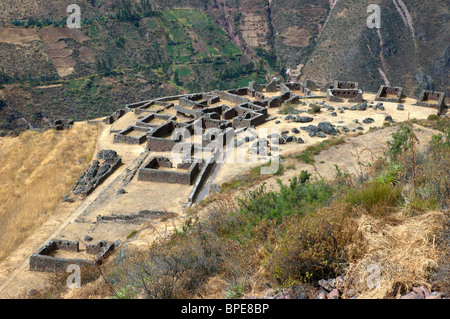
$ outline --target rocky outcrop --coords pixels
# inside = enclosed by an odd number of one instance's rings
[[[70,201],[74,199],[73,197],[79,196],[86,197],[111,174],[121,165],[121,158],[115,151],[111,150],[101,150],[97,155],[97,160],[93,160],[88,167],[78,179],[67,195],[65,196],[64,201]]]

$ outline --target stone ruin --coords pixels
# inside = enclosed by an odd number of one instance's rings
[[[109,125],[114,123],[115,122],[119,119],[126,113],[124,109],[120,109],[116,111],[111,115],[106,117],[103,121],[104,123]]]
[[[446,107],[445,102],[445,92],[438,92],[427,90],[422,90],[417,100],[416,105],[426,107],[430,107],[434,108],[438,110],[438,115],[442,114],[443,112],[444,107]]]
[[[74,121],[70,119],[58,119],[60,120],[55,120],[50,127],[58,131],[66,130],[72,128],[74,124]]]
[[[327,100],[331,102],[344,102],[346,99],[349,103],[353,102],[360,103],[363,101],[363,91],[358,88],[358,82],[353,82],[335,81],[332,86],[328,85],[326,89],[327,93]]]
[[[123,130],[119,132],[114,134],[113,143],[117,143],[136,144],[138,145],[144,143],[147,139],[147,132],[148,132],[150,128],[137,125],[132,125]]]
[[[389,86],[381,85],[378,91],[376,96],[375,101],[389,102],[400,103],[403,97],[403,88],[401,87],[393,87]]]
[[[80,252],[79,243],[78,241],[70,241],[57,239],[53,239],[39,249],[37,253],[31,254],[29,260],[30,270],[44,272],[66,272],[68,265],[77,265],[81,267],[92,267],[101,265],[103,260],[115,249],[115,244],[104,241],[100,241],[96,244],[86,244],[85,254],[93,255],[91,259],[86,259],[86,256]],[[85,258],[69,258],[55,257],[58,251],[68,251],[73,253],[74,257],[78,257],[78,255]]]
[[[115,151],[111,150],[101,150],[97,155],[97,160],[93,160],[88,167],[82,174],[75,183],[70,190],[69,193],[65,196],[64,201],[69,201],[74,198],[70,197],[81,195],[84,199],[87,196],[99,185],[119,167],[122,163],[121,159]]]
[[[173,165],[169,158],[160,156],[155,156],[146,161],[138,171],[138,181],[145,181],[189,185],[193,184],[198,173],[201,168],[201,163],[197,162],[182,162],[176,165],[176,170],[171,170]]]

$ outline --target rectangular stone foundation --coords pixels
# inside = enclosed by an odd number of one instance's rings
[[[381,85],[379,91],[378,91],[376,96],[375,101],[392,102],[396,103],[400,103],[403,96],[403,88],[399,87],[390,87],[383,85]]]
[[[99,243],[86,246],[86,253],[93,255],[92,261],[90,260],[79,258],[60,258],[51,256],[56,250],[63,250],[70,251],[75,253],[79,253],[79,242],[56,239],[52,239],[45,245],[39,249],[38,253],[30,255],[29,262],[30,266],[30,270],[44,272],[66,272],[68,265],[77,265],[81,267],[92,267],[101,264],[103,259],[107,257],[114,249],[114,244],[101,241]]]

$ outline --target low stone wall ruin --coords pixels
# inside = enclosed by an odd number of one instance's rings
[[[187,185],[191,185],[193,182],[199,170],[199,163],[194,162],[190,165],[188,170],[184,172],[164,170],[165,165],[167,167],[167,162],[172,165],[168,158],[164,157],[153,157],[143,164],[143,166],[138,171],[138,181],[146,181],[163,183],[167,183]]]
[[[379,89],[375,98],[375,101],[380,101],[389,102],[400,103],[402,99],[403,95],[403,88],[399,87],[393,87],[382,85],[381,85]]]
[[[99,243],[95,244],[86,245],[86,249],[85,253],[95,255],[91,260],[80,258],[62,258],[50,256],[58,250],[64,250],[71,251],[76,253],[80,252],[79,247],[79,241],[70,241],[57,239],[53,239],[39,249],[39,251],[35,254],[31,254],[29,260],[30,270],[44,272],[66,272],[68,265],[77,265],[81,267],[93,267],[101,264],[102,262],[115,248],[114,243],[109,243],[105,241],[100,241]]]
[[[149,129],[149,128],[133,125],[135,126],[130,126],[127,128],[115,134],[114,133],[113,143],[123,143],[127,144],[136,145],[144,143],[147,139],[147,133]],[[138,136],[131,136],[127,135],[129,134],[134,131],[142,132],[143,133]]]
[[[363,98],[362,99],[363,94],[362,90],[356,89],[328,89],[327,94],[327,100],[331,102],[344,102],[344,99],[348,100],[348,102],[354,102],[358,103],[362,102]]]
[[[434,108],[438,110],[438,115],[442,114],[445,106],[445,92],[438,92],[427,90],[422,90],[417,100],[416,105],[426,107],[430,107]]]

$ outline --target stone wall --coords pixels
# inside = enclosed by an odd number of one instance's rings
[[[129,127],[115,134],[114,135],[113,139],[113,143],[122,143],[136,145],[140,144],[145,142],[147,138],[147,132],[149,128],[142,127],[138,126],[129,126]],[[131,136],[127,135],[129,134],[134,131],[142,132],[143,133],[138,136]]]
[[[222,100],[226,100],[236,104],[240,104],[245,103],[251,101],[247,98],[245,98],[241,96],[222,91],[221,91],[216,90],[211,93],[218,96]]]
[[[399,87],[393,87],[382,85],[381,85],[379,89],[375,98],[376,101],[382,101],[389,102],[400,103],[403,96],[403,88]]]
[[[363,93],[361,90],[357,89],[329,89],[327,92],[327,100],[331,102],[344,102],[344,99],[347,99],[349,103],[350,102],[362,102],[362,99]]]
[[[151,120],[157,119],[162,120],[168,122],[177,120],[176,119],[176,117],[171,115],[163,114],[151,113],[143,118],[136,122],[136,126],[150,128],[155,128],[162,124],[151,124]]]
[[[100,241],[99,243],[86,246],[86,253],[96,255],[92,260],[90,260],[79,258],[62,258],[50,256],[58,250],[65,250],[77,253],[79,252],[79,242],[56,239],[52,239],[47,244],[40,248],[36,254],[31,254],[29,260],[30,270],[34,271],[49,272],[66,272],[68,265],[78,265],[81,267],[92,267],[101,264],[103,259],[107,257],[109,253],[113,251],[115,247],[113,243],[109,243],[105,241]]]
[[[422,91],[417,100],[416,105],[425,107],[429,107],[436,108],[438,111],[438,115],[441,115],[443,113],[443,109],[446,107],[445,102],[445,92],[438,92],[427,90],[422,90]]]
[[[333,88],[336,89],[347,89],[345,90],[352,89],[358,89],[359,85],[359,83],[358,82],[342,81],[336,81],[338,80],[334,81],[334,85]]]
[[[187,185],[191,185],[193,182],[199,170],[199,163],[195,162],[191,164],[186,172],[181,172],[175,171],[165,170],[159,166],[158,162],[158,158],[152,156],[138,171],[138,181],[145,181],[165,183],[169,183]]]
[[[105,123],[109,125],[112,124],[120,118],[126,113],[125,110],[126,109],[120,109],[112,113],[112,115],[106,117],[103,121]]]

